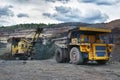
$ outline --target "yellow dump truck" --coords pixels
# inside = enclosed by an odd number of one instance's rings
[[[37,31],[36,29],[35,34],[32,39],[28,40],[27,38],[19,37],[13,37],[11,40],[11,51],[12,55],[18,58],[22,58],[20,57],[25,58],[31,58],[31,56],[33,53],[32,54],[33,48],[36,42],[39,37],[40,33],[42,32],[43,28],[37,28]]]
[[[69,31],[66,39],[58,39],[56,42],[56,44],[58,47],[55,52],[55,58],[58,63],[65,62],[70,62],[74,64],[83,64],[89,61],[95,61],[100,64],[104,64],[109,60],[111,52],[112,52],[113,40],[112,35],[110,36],[107,35],[111,33],[111,30],[107,29],[96,28],[88,27],[78,27],[80,28],[76,28]]]

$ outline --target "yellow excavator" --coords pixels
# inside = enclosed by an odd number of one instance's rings
[[[26,38],[23,38],[13,37],[11,43],[12,41],[11,51],[12,55],[16,57],[17,58],[24,58],[27,59],[25,58],[29,59],[33,58],[31,57],[34,53],[33,52],[33,48],[39,37],[43,30],[43,28],[37,28],[34,35],[32,39],[30,40]]]

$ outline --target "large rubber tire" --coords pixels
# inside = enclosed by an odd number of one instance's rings
[[[74,47],[70,50],[70,63],[75,64],[79,65],[77,64],[83,64],[84,62],[82,54],[79,49],[80,48]]]
[[[107,63],[109,61],[105,60],[97,60],[97,63],[101,65],[103,65]]]
[[[60,63],[64,62],[64,57],[63,53],[62,48],[57,48],[55,52],[55,58],[58,63]]]

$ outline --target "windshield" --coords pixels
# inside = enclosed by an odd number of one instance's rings
[[[113,43],[113,36],[111,34],[99,32],[94,32],[84,31],[86,32],[79,31],[76,31],[72,32],[72,33],[70,37],[71,38],[73,38],[75,42],[79,42],[90,43]]]
[[[101,34],[100,36],[100,40],[101,39],[103,43],[113,43],[114,42],[113,37],[113,35],[109,34],[110,35],[106,34]]]
[[[85,34],[81,34],[79,39],[80,41],[80,42],[93,43],[113,43],[113,37],[109,35],[103,34],[93,34],[89,35]]]

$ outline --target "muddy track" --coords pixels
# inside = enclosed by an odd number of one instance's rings
[[[56,60],[51,59],[49,60],[38,60],[30,61],[7,61],[1,60],[0,63],[0,80],[120,80],[120,63],[109,64],[103,65],[92,64],[82,65],[76,65],[65,63],[63,63],[59,64],[54,61]]]

